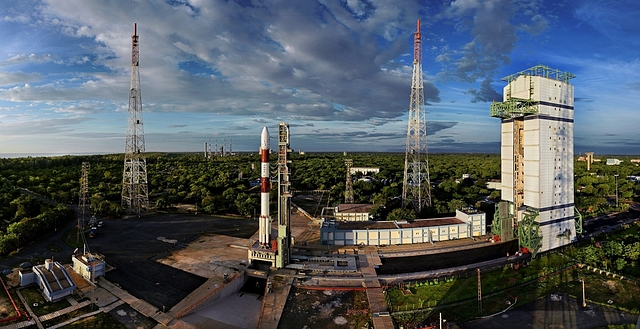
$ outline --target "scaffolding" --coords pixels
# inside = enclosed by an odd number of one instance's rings
[[[278,250],[275,264],[276,268],[283,268],[290,263],[290,249],[293,244],[292,241],[290,227],[291,199],[291,193],[290,170],[289,165],[291,162],[289,159],[289,153],[292,151],[290,145],[289,124],[284,122],[279,123],[278,144],[278,233],[277,244]]]
[[[531,208],[527,208],[525,212],[523,213],[522,218],[518,224],[518,231],[519,243],[521,247],[525,247],[532,253],[532,257],[535,257],[542,246],[542,237],[540,233],[540,224],[536,220],[538,216],[538,211]]]

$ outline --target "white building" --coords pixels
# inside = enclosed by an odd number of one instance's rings
[[[43,295],[47,301],[56,301],[72,294],[77,287],[65,269],[59,262],[55,262],[51,259],[46,259],[44,265],[33,266],[31,270],[21,270],[19,273],[21,286],[25,286],[34,283],[38,285],[41,290],[42,288]]]
[[[334,212],[334,216],[336,220],[343,221],[365,221],[369,220],[369,216],[373,205],[371,204],[340,204],[335,207]]]
[[[607,159],[606,164],[607,165],[619,165],[623,162],[621,160],[613,158],[609,158],[611,159]]]
[[[106,264],[102,255],[95,254],[89,253],[79,254],[72,257],[74,271],[90,282],[95,282],[96,279],[101,276],[104,276],[106,272]]]
[[[568,82],[574,75],[539,65],[505,78],[508,84],[503,91],[504,102],[491,105],[491,116],[502,118],[501,129],[501,164],[502,200],[507,201],[499,209],[500,220],[493,225],[495,229],[508,237],[511,233],[506,231],[518,227],[517,235],[521,246],[526,247],[534,253],[553,249],[567,244],[575,240],[577,227],[574,214],[574,170],[573,166],[574,144],[573,136],[574,116],[574,87]]]
[[[463,211],[457,210],[455,217],[451,217],[427,219],[420,219],[412,221],[360,221],[340,222],[324,219],[320,230],[322,245],[392,245],[422,243],[468,238],[481,236],[486,234],[486,213],[468,209]]]

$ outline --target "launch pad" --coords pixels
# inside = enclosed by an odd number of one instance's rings
[[[258,262],[269,263],[271,267],[276,267],[276,258],[277,252],[276,241],[272,240],[270,245],[266,248],[263,246],[257,241],[249,248],[248,253],[248,258],[252,265],[257,268],[260,267]]]
[[[291,151],[290,147],[289,124],[280,122],[278,132],[277,166],[278,184],[277,238],[271,239],[272,233],[269,208],[269,183],[270,179],[269,160],[269,132],[264,126],[261,136],[261,144],[260,148],[261,162],[261,212],[259,220],[259,240],[252,244],[248,251],[248,259],[255,268],[264,263],[269,263],[271,267],[280,269],[286,267],[290,261],[291,238],[290,219],[291,210],[290,173],[288,155]]]

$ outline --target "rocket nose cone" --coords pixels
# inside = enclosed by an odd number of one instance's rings
[[[261,147],[264,148],[268,148],[269,146],[269,133],[267,127],[264,127],[261,134]]]

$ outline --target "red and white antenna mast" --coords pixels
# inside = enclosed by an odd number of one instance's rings
[[[148,209],[149,207],[146,159],[144,155],[145,147],[140,86],[139,61],[139,42],[137,32],[137,24],[134,22],[134,33],[132,36],[132,65],[130,89],[128,115],[128,120],[124,164],[122,198],[122,205],[132,212],[134,212],[140,216],[142,209]]]
[[[408,117],[408,125],[406,147],[404,175],[402,198],[403,207],[412,206],[416,212],[420,212],[424,206],[431,206],[431,198],[427,148],[427,141],[426,118],[421,57],[422,57],[421,44],[420,19],[417,22],[417,29],[414,33],[414,55],[410,107]]]

